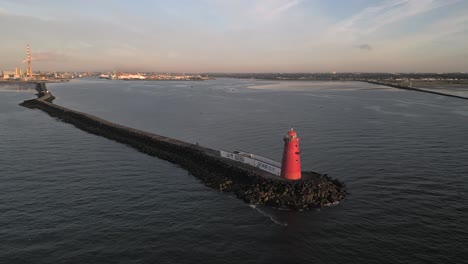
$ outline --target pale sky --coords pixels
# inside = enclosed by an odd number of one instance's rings
[[[25,59],[26,43],[31,45],[34,70],[69,71],[113,71],[206,72],[355,72],[468,72],[468,0],[229,0],[173,0],[169,1],[93,0],[68,1],[64,0],[0,0],[0,70],[11,70]]]

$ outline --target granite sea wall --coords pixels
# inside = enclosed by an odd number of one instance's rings
[[[461,96],[452,94],[434,91],[424,89],[401,85],[393,83],[384,82],[380,81],[365,80],[361,80],[359,81],[366,82],[372,84],[374,84],[386,86],[405,90],[415,91],[433,94],[450,97],[461,99],[468,100],[468,98],[466,97]]]
[[[240,163],[220,157],[218,151],[201,146],[116,124],[88,114],[72,110],[52,103],[55,97],[48,91],[43,83],[38,83],[36,88],[38,92],[38,98],[22,102],[20,105],[28,108],[41,110],[49,115],[89,133],[101,136],[130,146],[146,154],[160,158],[176,164],[185,169],[191,174],[201,180],[205,185],[222,192],[231,192],[241,199],[248,203],[300,210],[325,206],[333,205],[344,199],[346,193],[345,186],[341,182],[326,175],[312,172],[302,172],[306,176],[303,180],[291,181],[280,179],[276,180],[262,175]]]

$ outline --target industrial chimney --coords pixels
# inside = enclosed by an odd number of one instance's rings
[[[27,61],[28,63],[27,76],[30,78],[34,77],[33,76],[31,60],[31,57],[29,44],[27,44]]]

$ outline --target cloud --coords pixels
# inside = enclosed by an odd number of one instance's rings
[[[421,50],[421,47],[427,48],[434,45],[445,45],[443,49],[439,48],[433,52],[442,52],[446,53],[451,51],[455,51],[458,49],[446,49],[449,47],[454,47],[461,44],[466,43],[467,35],[463,32],[466,32],[468,28],[468,15],[462,15],[460,16],[451,17],[443,19],[431,24],[425,29],[419,32],[394,40],[390,40],[385,43],[386,47],[391,50],[400,52],[403,50],[408,50],[412,52],[415,50]]]
[[[67,61],[69,57],[69,56],[66,55],[61,53],[49,52],[39,52],[32,54],[31,59],[33,61],[51,61],[58,62]]]
[[[447,18],[436,23],[431,26],[430,29],[433,33],[437,33],[440,35],[445,36],[453,34],[457,34],[461,32],[466,31],[468,27],[468,15],[461,15],[463,16],[453,17]]]
[[[401,66],[408,70],[419,70],[429,68],[425,54],[436,54],[445,65],[451,64],[453,56],[466,59],[466,47],[468,40],[468,2],[445,7],[454,0],[402,0],[356,1],[349,10],[346,5],[325,0],[318,1],[290,0],[201,0],[193,5],[189,2],[168,1],[149,13],[127,8],[128,4],[116,4],[110,7],[97,0],[95,9],[101,12],[89,12],[81,1],[74,6],[46,3],[34,5],[19,4],[29,0],[0,0],[0,19],[4,32],[2,42],[4,48],[0,52],[2,67],[13,68],[25,58],[25,44],[31,42],[33,59],[42,62],[34,65],[35,69],[54,70],[108,70],[115,66],[139,69],[166,71],[336,71],[394,70]],[[162,8],[168,6],[179,12],[177,16],[165,13]],[[52,15],[57,20],[45,20],[38,15]],[[463,68],[454,64],[450,69]],[[10,1],[11,5],[3,5],[3,1]],[[468,62],[458,63],[466,68]],[[445,66],[433,66],[441,69]]]
[[[329,37],[336,38],[345,39],[349,41],[355,41],[361,37],[366,36],[375,32],[390,24],[395,23],[414,16],[418,15],[455,3],[460,2],[460,0],[388,0],[390,1],[385,1],[381,4],[365,8],[360,12],[349,18],[338,23],[330,30]]]
[[[254,6],[252,15],[255,17],[267,20],[275,19],[288,11],[293,8],[299,5],[304,0],[290,0],[286,1],[270,0],[257,0]]]
[[[282,5],[270,11],[269,16],[270,17],[274,17],[279,15],[300,4],[303,1],[301,0],[291,0],[293,1],[289,1]]]
[[[358,45],[356,47],[361,50],[371,51],[372,49],[372,47],[368,44],[364,44],[366,43]]]

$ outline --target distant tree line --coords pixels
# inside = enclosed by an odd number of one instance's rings
[[[426,78],[441,79],[461,79],[465,80],[468,79],[468,73],[205,73],[204,75],[217,78],[227,77],[230,78],[256,79],[273,80],[367,80],[372,79],[376,80],[401,79],[422,79]]]

